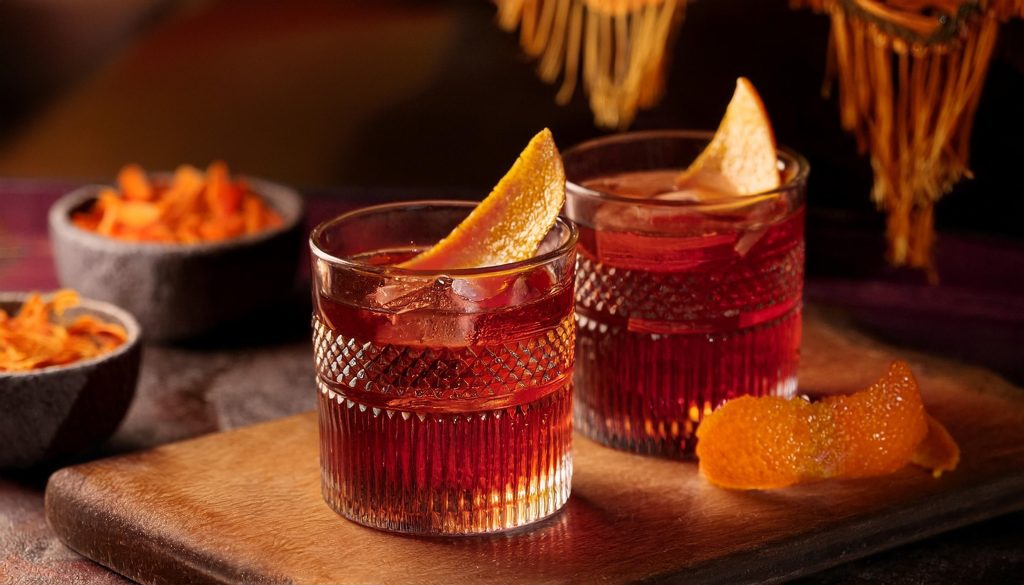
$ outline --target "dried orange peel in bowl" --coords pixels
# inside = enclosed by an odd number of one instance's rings
[[[533,256],[541,243],[554,224],[565,201],[565,174],[561,159],[550,130],[544,129],[532,138],[513,165],[488,196],[446,237],[429,249],[398,266],[402,268],[424,270],[474,268],[500,265],[529,259]]]
[[[762,100],[750,81],[742,77],[737,80],[736,88],[718,128],[707,146],[688,168],[677,176],[675,182],[677,188],[685,190],[702,201],[712,201],[717,198],[743,196],[758,200],[770,196],[753,197],[779,188],[781,183],[774,132]],[[748,200],[737,203],[743,205],[753,202]]]
[[[91,315],[81,315],[65,325],[59,320],[66,310],[79,304],[79,296],[75,291],[66,289],[54,293],[48,301],[38,294],[31,294],[14,316],[0,309],[0,372],[24,372],[52,366],[65,365],[99,356],[115,349],[127,340],[127,333],[123,327],[117,324],[105,322]]]
[[[179,166],[167,184],[151,180],[142,168],[133,164],[123,167],[117,177],[118,189],[106,188],[101,190],[95,203],[87,210],[73,214],[72,221],[79,228],[117,239],[128,241],[179,243],[215,242],[260,232],[283,224],[280,215],[266,204],[260,196],[250,191],[243,180],[232,180],[225,163],[218,161],[211,164],[205,173],[187,165]]]
[[[830,478],[854,478],[884,475],[895,472],[912,462],[930,468],[936,475],[955,468],[959,460],[959,449],[944,427],[926,413],[917,383],[907,364],[897,360],[880,379],[867,389],[850,395],[829,396],[817,402],[776,397],[742,397],[730,401],[705,418],[697,430],[698,443],[696,449],[701,474],[713,484],[733,489],[768,489]]]

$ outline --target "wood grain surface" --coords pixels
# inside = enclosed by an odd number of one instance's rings
[[[919,379],[930,411],[947,425],[964,450],[960,469],[937,479],[912,466],[884,478],[825,482],[769,492],[740,492],[717,489],[698,477],[696,465],[620,453],[577,436],[573,495],[563,512],[529,529],[497,536],[430,539],[388,534],[359,526],[337,516],[320,500],[316,421],[310,413],[60,470],[51,477],[46,494],[46,517],[61,539],[73,549],[141,583],[300,583],[304,584],[507,583],[766,582],[795,577],[975,521],[1024,508],[1024,393],[986,371],[891,348],[851,332],[839,317],[812,311],[806,319],[800,382],[803,393],[847,392],[863,388],[880,374],[892,358],[907,358]]]

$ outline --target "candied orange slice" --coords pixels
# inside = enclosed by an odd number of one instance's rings
[[[777,164],[776,146],[774,133],[762,100],[750,81],[742,77],[737,79],[736,89],[717,130],[709,144],[690,166],[676,178],[676,185],[681,189],[691,190],[702,199],[725,195],[751,195],[776,189],[782,184]]]
[[[801,400],[788,400],[778,397],[741,397],[730,401],[704,419],[698,427],[696,453],[700,463],[700,472],[711,482],[724,487],[748,489],[764,489],[782,487],[809,478],[825,477],[834,466],[825,436],[831,434],[830,423],[815,415],[818,409],[808,402]]]
[[[533,137],[511,168],[490,193],[450,234],[428,250],[399,265],[403,268],[422,269],[470,268],[499,265],[529,259],[553,225],[563,205],[565,196],[565,177],[562,162],[550,130],[545,129]]]
[[[735,489],[768,489],[828,478],[852,478],[882,475],[894,472],[912,461],[939,471],[954,469],[958,460],[958,451],[953,440],[939,423],[930,424],[916,380],[905,362],[895,361],[880,379],[867,389],[851,395],[831,396],[814,403],[800,399],[789,400],[777,397],[743,397],[730,401],[704,419],[697,431],[698,442],[696,450],[702,474],[714,484]]]

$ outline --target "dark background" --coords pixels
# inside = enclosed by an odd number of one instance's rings
[[[0,175],[108,179],[125,162],[136,161],[150,168],[170,168],[186,161],[201,165],[221,157],[238,170],[305,187],[348,185],[386,189],[425,188],[461,195],[485,194],[534,132],[549,125],[563,148],[599,134],[582,94],[567,107],[553,105],[554,88],[540,82],[512,36],[494,24],[494,6],[487,0],[402,1],[262,0],[153,1],[131,0],[4,0],[0,6]],[[761,91],[781,142],[802,153],[811,161],[810,222],[850,222],[881,231],[882,221],[869,200],[870,168],[850,137],[840,132],[835,102],[821,99],[828,21],[825,16],[788,8],[786,0],[698,0],[691,2],[673,54],[666,97],[658,108],[639,114],[633,128],[714,128],[731,93],[736,75],[748,76]],[[1024,22],[1004,24],[976,121],[972,164],[977,179],[963,183],[938,206],[937,224],[944,232],[971,232],[1020,239],[1024,114]],[[811,254],[811,270],[829,270]]]
[[[123,164],[136,161],[154,170],[222,158],[239,171],[288,183],[322,197],[418,195],[483,196],[539,127],[550,126],[562,148],[599,135],[582,94],[564,109],[553,105],[555,89],[539,82],[513,36],[497,29],[490,0],[0,0],[0,177],[109,181]],[[870,167],[838,125],[836,103],[821,99],[828,18],[788,8],[786,0],[694,0],[674,49],[667,94],[660,107],[640,114],[633,128],[714,128],[740,74],[751,78],[765,98],[780,142],[804,154],[811,162],[808,226],[808,300],[846,307],[857,324],[888,340],[989,367],[1024,386],[1024,255],[1020,225],[1024,204],[1024,20],[1004,24],[975,125],[972,166],[977,178],[960,184],[937,208],[940,285],[930,285],[918,274],[883,267],[883,220],[869,200]],[[1020,514],[1014,514],[875,556],[807,579],[804,583],[931,582],[1009,582],[1020,574]],[[240,401],[236,395],[252,389],[231,376],[193,375],[199,388],[176,383],[184,353],[194,362],[210,348],[165,349],[167,372],[154,368],[122,435],[160,443],[241,423],[224,406],[269,417],[281,413],[283,394],[273,390],[266,402]],[[52,568],[65,562],[72,577],[119,584],[118,577],[60,547],[44,521],[41,476],[28,481],[0,477],[0,515],[15,519],[6,533],[0,525],[0,556],[43,583],[58,580]],[[0,260],[5,250],[4,231],[20,227],[34,238],[15,243],[16,261],[52,279],[44,219],[46,207],[70,182],[7,181],[7,205],[0,213]],[[213,352],[210,363],[259,363],[273,371],[273,350],[256,347],[248,360]],[[295,346],[297,363],[309,346]]]

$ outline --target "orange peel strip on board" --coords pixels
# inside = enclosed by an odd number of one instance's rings
[[[553,225],[563,205],[565,196],[565,177],[562,161],[550,130],[544,129],[533,137],[511,168],[490,193],[449,235],[429,249],[398,266],[402,268],[429,270],[487,267],[525,260],[534,255],[539,245]]]
[[[881,378],[867,389],[851,395],[830,396],[814,403],[799,399],[788,400],[778,397],[743,397],[730,401],[704,419],[697,431],[698,442],[696,450],[702,475],[715,485],[737,489],[768,489],[830,478],[856,478],[890,474],[913,462],[940,472],[954,469],[960,457],[955,443],[942,425],[927,415],[916,380],[905,362],[895,361]]]
[[[742,77],[737,80],[736,88],[718,128],[709,144],[690,166],[675,179],[678,188],[692,188],[699,194],[702,187],[713,193],[740,195],[751,195],[777,189],[781,184],[781,177],[778,169],[775,136],[766,109],[758,93],[750,81]]]

